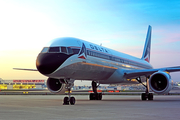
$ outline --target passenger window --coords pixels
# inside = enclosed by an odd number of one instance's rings
[[[69,54],[73,54],[73,52],[71,48],[67,47],[68,53]]]
[[[48,51],[49,48],[48,47],[44,47],[42,51],[40,52],[43,53],[49,52]]]
[[[60,51],[59,47],[50,47],[49,50],[49,52],[60,52]]]
[[[67,53],[66,47],[61,47],[61,52]]]

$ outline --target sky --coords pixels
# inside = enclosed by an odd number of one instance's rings
[[[168,67],[175,66],[180,66],[180,1],[174,0],[169,1],[159,0],[105,0],[0,0],[0,78],[5,80],[16,79],[46,79],[48,78],[37,72],[17,71],[11,68],[29,68],[36,69],[35,63],[37,55],[48,42],[53,39],[59,37],[74,37],[98,44],[101,44],[106,47],[141,58],[145,41],[148,26],[152,25],[152,36],[151,57],[150,62],[154,68]],[[180,81],[180,72],[172,73],[172,80],[176,81]]]

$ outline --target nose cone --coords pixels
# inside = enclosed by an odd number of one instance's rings
[[[64,64],[63,63],[69,56],[65,54],[59,53],[40,53],[37,58],[36,62],[36,66],[38,70],[41,74],[46,74],[44,75],[49,74],[51,74],[52,73],[62,65],[60,64]]]

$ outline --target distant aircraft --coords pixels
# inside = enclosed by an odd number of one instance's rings
[[[23,70],[38,71],[42,74],[48,77],[47,86],[50,92],[58,94],[62,94],[69,90],[69,96],[64,98],[64,105],[70,104],[75,105],[75,98],[71,96],[70,91],[74,84],[74,80],[88,80],[92,82],[93,93],[90,94],[90,100],[102,100],[102,93],[98,93],[97,90],[98,85],[103,84],[134,84],[141,83],[146,87],[146,91],[141,96],[142,100],[153,100],[153,93],[148,92],[150,89],[158,94],[164,94],[168,93],[171,89],[171,77],[168,72],[173,72],[180,71],[180,66],[155,69],[150,65],[150,59],[151,37],[151,27],[149,25],[143,53],[141,59],[132,56],[98,45],[80,39],[68,37],[62,38],[58,38],[53,40],[45,46],[39,54],[37,58],[36,63],[37,69],[26,69],[16,68],[14,69]],[[143,77],[147,78],[145,80],[141,79]],[[143,84],[144,81],[148,84]]]

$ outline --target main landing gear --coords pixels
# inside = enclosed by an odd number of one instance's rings
[[[92,81],[92,88],[94,93],[90,93],[89,99],[92,100],[102,100],[102,93],[98,93],[97,91],[97,87],[100,85],[96,85],[98,84],[94,81]]]
[[[64,97],[64,101],[63,105],[69,105],[69,103],[72,105],[74,105],[76,100],[75,99],[74,97],[71,97],[71,89],[74,85],[74,81],[75,80],[71,81],[68,79],[66,80],[64,80],[66,85],[65,88],[68,89],[68,97]]]
[[[144,85],[142,82],[140,77],[135,79],[144,86],[146,87],[146,92],[141,94],[141,99],[144,100],[148,100],[146,99],[150,100],[153,100],[153,93],[149,93],[149,89],[148,85]],[[148,78],[146,78],[146,84],[148,84]]]

